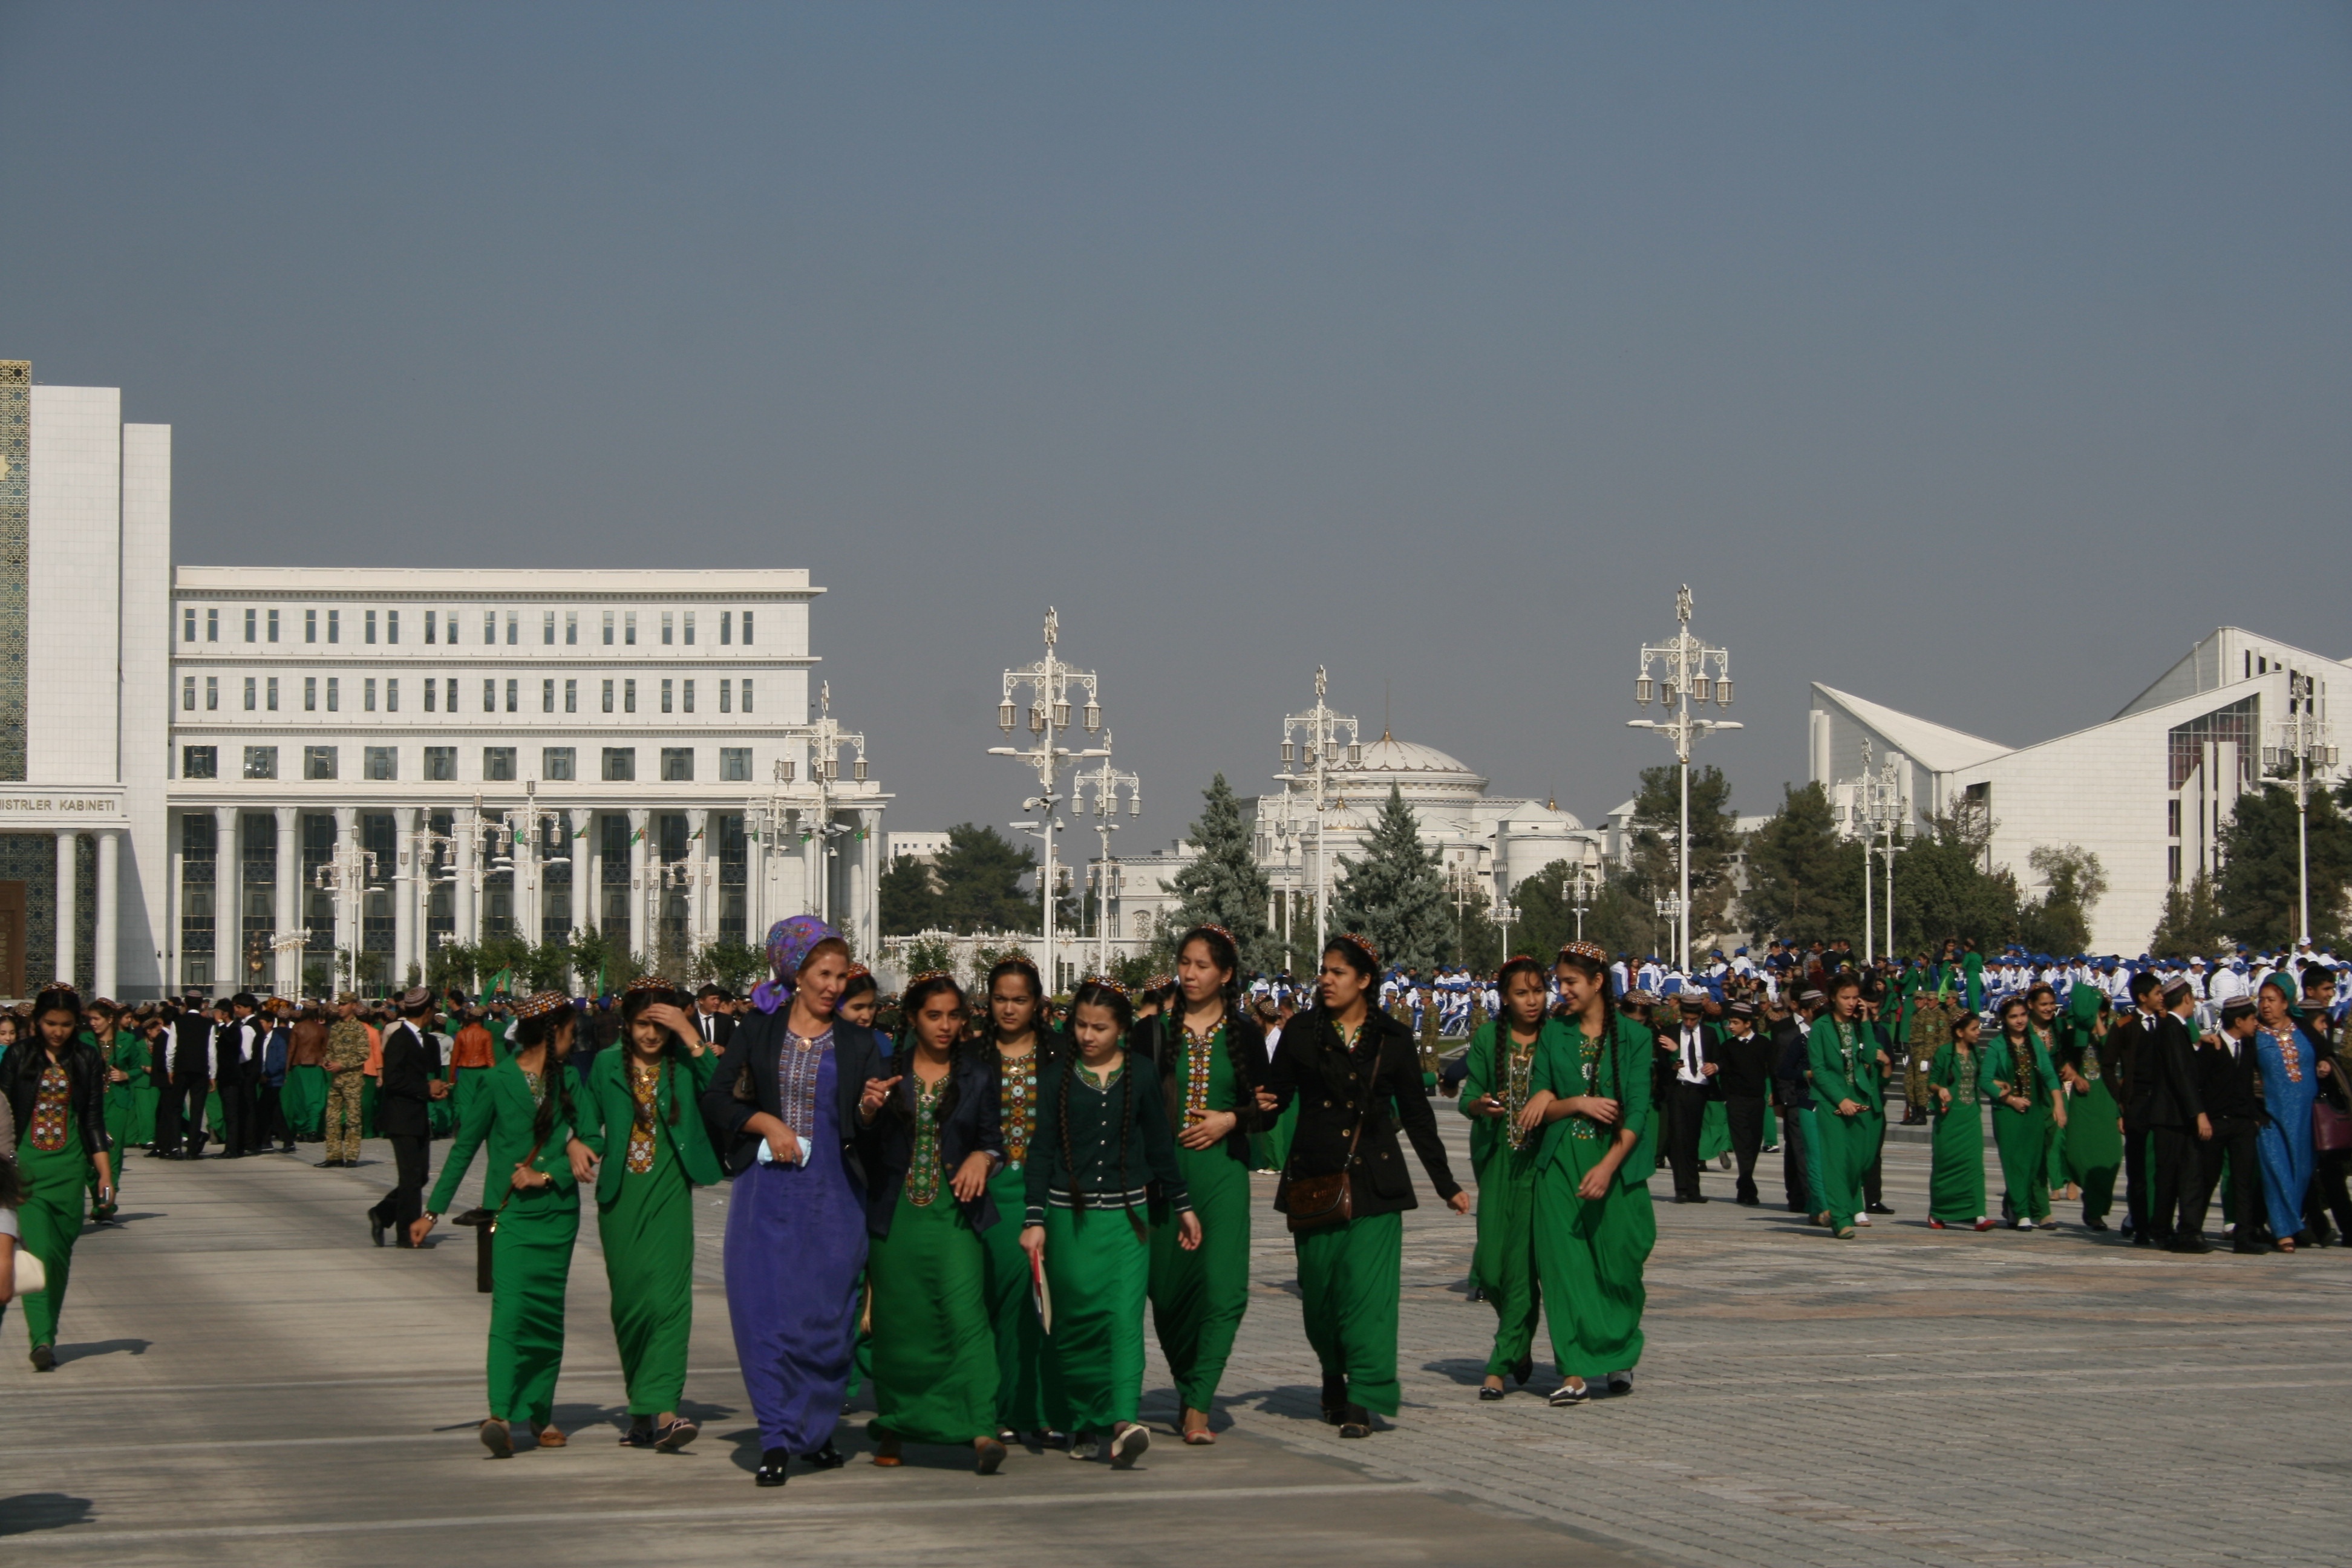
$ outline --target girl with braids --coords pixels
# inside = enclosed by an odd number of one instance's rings
[[[1250,1288],[1250,1183],[1252,1139],[1260,1130],[1256,1094],[1266,1061],[1262,1031],[1239,1004],[1237,948],[1229,931],[1203,924],[1185,932],[1178,943],[1176,993],[1168,1009],[1135,1028],[1135,1049],[1144,1062],[1156,1065],[1166,1125],[1175,1129],[1176,1160],[1192,1204],[1183,1227],[1168,1222],[1166,1206],[1155,1206],[1150,1251],[1150,1296],[1158,1340],[1177,1387],[1179,1434],[1189,1446],[1213,1444],[1209,1424],[1214,1397],[1245,1310]],[[1184,1240],[1184,1230],[1198,1231],[1199,1243]]]
[[[865,1142],[873,1179],[867,1205],[872,1358],[877,1415],[869,1428],[877,1466],[899,1466],[903,1442],[971,1446],[979,1475],[993,1475],[1007,1454],[995,1420],[999,1384],[995,1331],[988,1311],[984,1233],[999,1222],[990,1179],[1003,1161],[997,1074],[973,1053],[957,1050],[964,1028],[965,994],[950,975],[932,973],[910,984],[903,1005],[909,1031],[892,1058],[898,1069]]]
[[[990,1196],[1000,1215],[1020,1213],[1027,1206],[1026,1167],[1034,1153],[1041,1083],[1068,1049],[1067,1039],[1041,1020],[1044,994],[1040,973],[1027,957],[1015,952],[1000,958],[987,975],[988,1016],[964,1049],[993,1080],[1006,1161],[991,1179]],[[1047,1382],[1051,1369],[1044,1331],[1031,1300],[1031,1267],[1015,1225],[999,1224],[983,1232],[986,1290],[996,1340],[998,1383],[995,1420],[1000,1440],[1011,1442],[1024,1435],[1043,1447],[1061,1441],[1048,1413]]]
[[[1814,1123],[1821,1147],[1821,1194],[1832,1235],[1838,1239],[1853,1239],[1864,1202],[1859,1182],[1875,1147],[1868,1116],[1874,1042],[1867,1025],[1859,1018],[1861,982],[1851,971],[1842,971],[1827,983],[1827,1005],[1811,1028],[1808,1041],[1809,1071],[1817,1109]]]
[[[1092,978],[1077,986],[1071,1007],[1075,1050],[1064,1053],[1045,1078],[1037,1118],[1040,1136],[1025,1171],[1024,1221],[1018,1243],[1044,1271],[1055,1313],[1051,1335],[1058,1421],[1073,1434],[1072,1458],[1106,1458],[1114,1468],[1128,1468],[1149,1447],[1149,1432],[1137,1421],[1144,1362],[1142,1317],[1152,1258],[1152,1236],[1144,1215],[1164,1208],[1178,1245],[1188,1251],[1201,1247],[1202,1227],[1191,1208],[1163,1096],[1148,1059],[1121,1048],[1133,1020],[1127,994],[1109,982]]]
[[[1964,1225],[1980,1232],[1993,1228],[1988,1212],[1982,1145],[1988,1058],[1980,1045],[1981,1018],[1965,1012],[1950,1024],[1950,1039],[1937,1049],[1927,1071],[1928,1098],[1935,1103],[1928,1221],[1931,1229]]]
[[[2046,1049],[2032,1030],[2030,1005],[2023,996],[2011,996],[2002,1003],[2000,1015],[2003,1034],[1988,1051],[1983,1075],[1991,1082],[1993,1131],[2005,1183],[2004,1215],[2012,1216],[2016,1229],[2032,1230],[2049,1218],[2051,1191],[2047,1179],[2046,1152],[2053,1121],[2061,1131],[2065,1125],[2064,1092]]]
[[[866,1260],[866,1164],[856,1140],[876,1120],[896,1079],[884,1079],[882,1052],[869,1030],[837,1015],[851,963],[847,946],[831,926],[804,914],[773,924],[765,945],[773,978],[753,988],[751,1008],[730,1035],[701,1098],[704,1121],[733,1181],[723,1247],[727,1296],[737,1357],[761,1434],[761,1461],[753,1478],[759,1487],[783,1487],[794,1454],[828,1469],[846,1462],[833,1442],[853,1357],[857,1280]]]
[[[596,1053],[579,1107],[579,1135],[601,1161],[595,1190],[599,1235],[609,1285],[611,1319],[627,1389],[630,1426],[620,1440],[624,1447],[675,1452],[698,1435],[695,1423],[678,1416],[691,1331],[694,1251],[693,1188],[717,1185],[721,1172],[698,1107],[718,1058],[686,1011],[690,998],[656,975],[632,981],[622,1001],[623,1048]]]
[[[110,999],[98,998],[89,1003],[82,1042],[93,1047],[105,1068],[105,1114],[109,1134],[115,1152],[115,1190],[109,1199],[94,1202],[91,1218],[100,1221],[111,1220],[119,1210],[122,1163],[129,1150],[153,1143],[156,1095],[151,1073],[152,1049],[134,1029],[123,1026],[123,1009]],[[93,1166],[90,1177],[92,1194],[96,1200],[97,1172]]]
[[[1539,1136],[1521,1130],[1517,1120],[1531,1098],[1534,1065],[1548,1040],[1555,1050],[1566,1049],[1565,1026],[1547,1016],[1549,999],[1547,973],[1534,958],[1517,954],[1503,964],[1496,978],[1503,1006],[1501,1017],[1479,1026],[1465,1054],[1465,1073],[1457,1104],[1472,1121],[1471,1158],[1478,1184],[1477,1240],[1472,1268],[1472,1286],[1496,1311],[1498,1323],[1479,1398],[1489,1402],[1505,1397],[1507,1374],[1524,1386],[1532,1373],[1532,1344],[1542,1305],[1535,1254],[1534,1209]]]
[[[85,1221],[84,1199],[95,1173],[97,1199],[102,1209],[114,1204],[113,1146],[105,1121],[106,1063],[95,1048],[79,1037],[84,1020],[79,997],[70,989],[57,985],[42,992],[31,1008],[31,1028],[0,1051],[0,1093],[9,1103],[17,1137],[14,1156],[24,1195],[16,1214],[21,1248],[40,1258],[47,1273],[47,1291],[25,1299],[24,1312],[35,1372],[52,1372],[57,1325],[68,1281],[72,1255]]]
[[[1456,1215],[1467,1215],[1471,1200],[1452,1177],[1410,1029],[1370,1005],[1380,973],[1379,955],[1364,939],[1349,933],[1332,938],[1322,953],[1317,1007],[1296,1016],[1282,1033],[1259,1103],[1261,1110],[1278,1114],[1296,1100],[1301,1110],[1274,1205],[1291,1223],[1307,1334],[1322,1367],[1322,1417],[1349,1439],[1371,1436],[1374,1412],[1393,1417],[1402,1398],[1397,1371],[1403,1211],[1418,1205],[1397,1142],[1400,1121],[1434,1188]],[[1293,1201],[1328,1194],[1329,1206]]]
[[[877,982],[865,964],[852,963],[849,968],[841,1001],[836,1009],[837,1017],[871,1030],[875,1029],[881,999]],[[877,1043],[884,1043],[877,1034]]]
[[[1549,1398],[1555,1407],[1580,1404],[1590,1396],[1591,1380],[1602,1379],[1612,1394],[1629,1394],[1644,1341],[1640,1322],[1646,1297],[1642,1274],[1657,1236],[1648,1178],[1654,1173],[1651,1057],[1655,1042],[1650,1027],[1617,1012],[1607,953],[1596,944],[1579,941],[1560,949],[1554,972],[1560,996],[1559,1030],[1539,1039],[1527,1103],[1512,1123],[1526,1136],[1539,1133],[1533,1219],[1538,1275],[1561,1384]]]
[[[512,1055],[493,1068],[459,1123],[425,1215],[411,1225],[410,1245],[420,1245],[452,1201],[478,1149],[488,1146],[482,1205],[496,1214],[492,1261],[492,1300],[487,1361],[489,1415],[479,1429],[480,1441],[499,1458],[513,1453],[512,1422],[527,1422],[540,1448],[563,1448],[568,1439],[551,1423],[552,1395],[562,1357],[567,1280],[579,1225],[579,1186],[593,1178],[593,1151],[574,1133],[573,1074],[566,1064],[577,1026],[572,1002],[560,992],[537,993],[516,1007]]]

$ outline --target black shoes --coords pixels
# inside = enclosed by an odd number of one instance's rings
[[[698,1426],[681,1415],[656,1434],[653,1446],[659,1451],[667,1453],[679,1452],[698,1435]]]
[[[1874,1215],[1893,1215],[1896,1211],[1881,1202],[1873,1202],[1865,1205],[1865,1212]]]
[[[29,1358],[32,1369],[35,1373],[47,1373],[55,1370],[56,1359],[53,1346],[47,1344],[37,1344],[31,1347]]]
[[[842,1468],[847,1463],[847,1458],[829,1440],[822,1448],[803,1457],[807,1463],[817,1469],[831,1469]]]
[[[1340,1436],[1344,1439],[1358,1439],[1369,1437],[1374,1430],[1372,1415],[1364,1406],[1349,1404],[1342,1406],[1338,1423]]]
[[[331,1159],[317,1162],[314,1168],[324,1169],[338,1168],[342,1162]]]
[[[1481,1384],[1477,1392],[1477,1398],[1482,1402],[1498,1402],[1507,1398],[1507,1391],[1504,1387]]]
[[[386,1245],[386,1225],[371,1215],[368,1223],[373,1245],[380,1248]]]
[[[2180,1254],[2200,1255],[2210,1253],[2214,1249],[2200,1236],[2184,1235],[2177,1237],[2168,1245],[2167,1250]]]
[[[791,1455],[787,1449],[767,1449],[762,1452],[761,1461],[754,1475],[755,1484],[761,1488],[782,1488],[787,1483]]]
[[[618,1440],[618,1446],[627,1448],[650,1449],[655,1447],[655,1435],[649,1421],[643,1426],[634,1422],[625,1429]]]
[[[2084,1214],[2082,1223],[2085,1228],[2095,1231],[2105,1232],[2109,1227],[2105,1220]]]

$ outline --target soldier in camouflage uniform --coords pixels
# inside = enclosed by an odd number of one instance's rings
[[[358,996],[346,992],[337,998],[339,1018],[329,1026],[326,1044],[326,1064],[330,1084],[324,1119],[325,1156],[319,1168],[357,1165],[361,1151],[364,1069],[370,1050],[370,1036],[357,1016]]]
[[[1954,1023],[1963,1011],[1962,1005],[1942,989],[1930,993],[1923,989],[1913,994],[1905,1086],[1905,1125],[1926,1122],[1934,1094],[1928,1083],[1928,1071],[1940,1049],[1951,1042]]]

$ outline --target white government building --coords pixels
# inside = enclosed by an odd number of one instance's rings
[[[863,953],[875,951],[883,790],[867,773],[864,739],[813,708],[809,606],[822,592],[803,570],[647,572],[171,567],[171,428],[121,423],[119,390],[36,385],[21,361],[0,365],[0,985],[18,995],[57,975],[128,1001],[185,989],[314,992],[357,972],[377,985],[401,983],[437,944],[512,934],[538,943],[593,924],[629,951],[673,962],[718,939],[757,942],[772,920],[810,910],[842,924]]]
[[[2326,725],[2332,682],[2352,676],[2347,662],[2226,626],[2206,637],[2116,714],[2103,723],[2028,746],[2011,747],[1905,713],[1818,683],[1811,686],[1809,773],[1843,806],[1863,773],[1863,744],[1871,742],[1874,772],[1893,758],[1906,816],[1916,831],[1964,798],[1980,803],[1995,824],[1988,856],[2033,890],[2027,858],[2038,847],[2077,844],[2098,854],[2110,889],[2091,912],[2094,950],[2132,958],[2147,949],[2168,890],[2218,867],[2218,830],[2230,817],[2239,796],[2257,787],[2265,775],[2264,753],[2298,718],[2300,683],[2308,681],[2309,721]]]

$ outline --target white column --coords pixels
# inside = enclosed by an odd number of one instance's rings
[[[347,949],[356,952],[362,941],[361,912],[363,908],[364,894],[356,889],[346,889],[335,900],[334,946],[339,953]],[[344,861],[344,857],[357,840],[356,806],[344,805],[334,808],[336,829],[336,849],[339,861],[363,867],[363,862]],[[338,973],[348,973],[348,970],[339,969]]]
[[[713,872],[717,858],[710,836],[715,815],[707,808],[697,808],[690,813],[693,882],[689,889],[689,949],[698,950],[710,942],[716,893]]]
[[[95,925],[94,990],[99,996],[113,997],[118,988],[118,974],[120,901],[118,896],[121,840],[121,830],[108,829],[98,833],[94,910]]]
[[[394,931],[394,991],[404,989],[411,964],[422,971],[416,937],[418,930],[416,893],[420,879],[415,843],[420,808],[413,806],[395,807],[395,848],[393,895]]]
[[[183,943],[182,917],[184,896],[184,816],[179,813],[166,810],[165,824],[169,838],[170,855],[166,910],[163,931],[164,945],[163,984],[167,995],[181,994],[180,956]]]
[[[78,921],[76,867],[78,831],[73,829],[56,830],[55,930],[55,979],[58,984],[73,986],[77,965],[76,935]]]
[[[574,852],[574,902],[573,923],[577,926],[594,925],[602,931],[604,924],[602,892],[603,861],[600,816],[593,810],[576,814],[586,829],[586,837],[576,842]],[[582,879],[582,867],[586,868],[584,884]]]
[[[476,931],[474,875],[478,858],[476,852],[475,814],[470,806],[459,805],[452,813],[452,836],[457,846],[455,855],[456,877],[453,886],[454,942],[469,945],[478,940]]]
[[[527,799],[522,810],[509,810],[506,822],[513,828],[510,881],[515,933],[525,942],[535,946],[538,942],[540,897],[536,864],[535,799]]]
[[[237,813],[235,807],[214,807],[216,833],[215,884],[215,946],[211,989],[215,996],[233,994],[241,985],[241,863],[238,850]]]
[[[288,942],[302,929],[300,898],[299,808],[280,805],[274,810],[276,833],[275,916],[276,937],[279,942]],[[275,990],[281,995],[298,995],[301,988],[302,949],[281,945],[274,954],[272,972]]]
[[[872,852],[879,813],[866,808],[856,815],[863,837],[855,842],[855,855],[851,866],[849,898],[851,914],[849,930],[854,946],[863,961],[872,963],[876,951],[875,930],[876,889]]]
[[[631,808],[626,815],[631,827],[628,951],[631,954],[650,953],[656,943],[656,931],[650,928],[648,910],[653,907],[647,883],[647,831],[649,813],[646,808]]]

